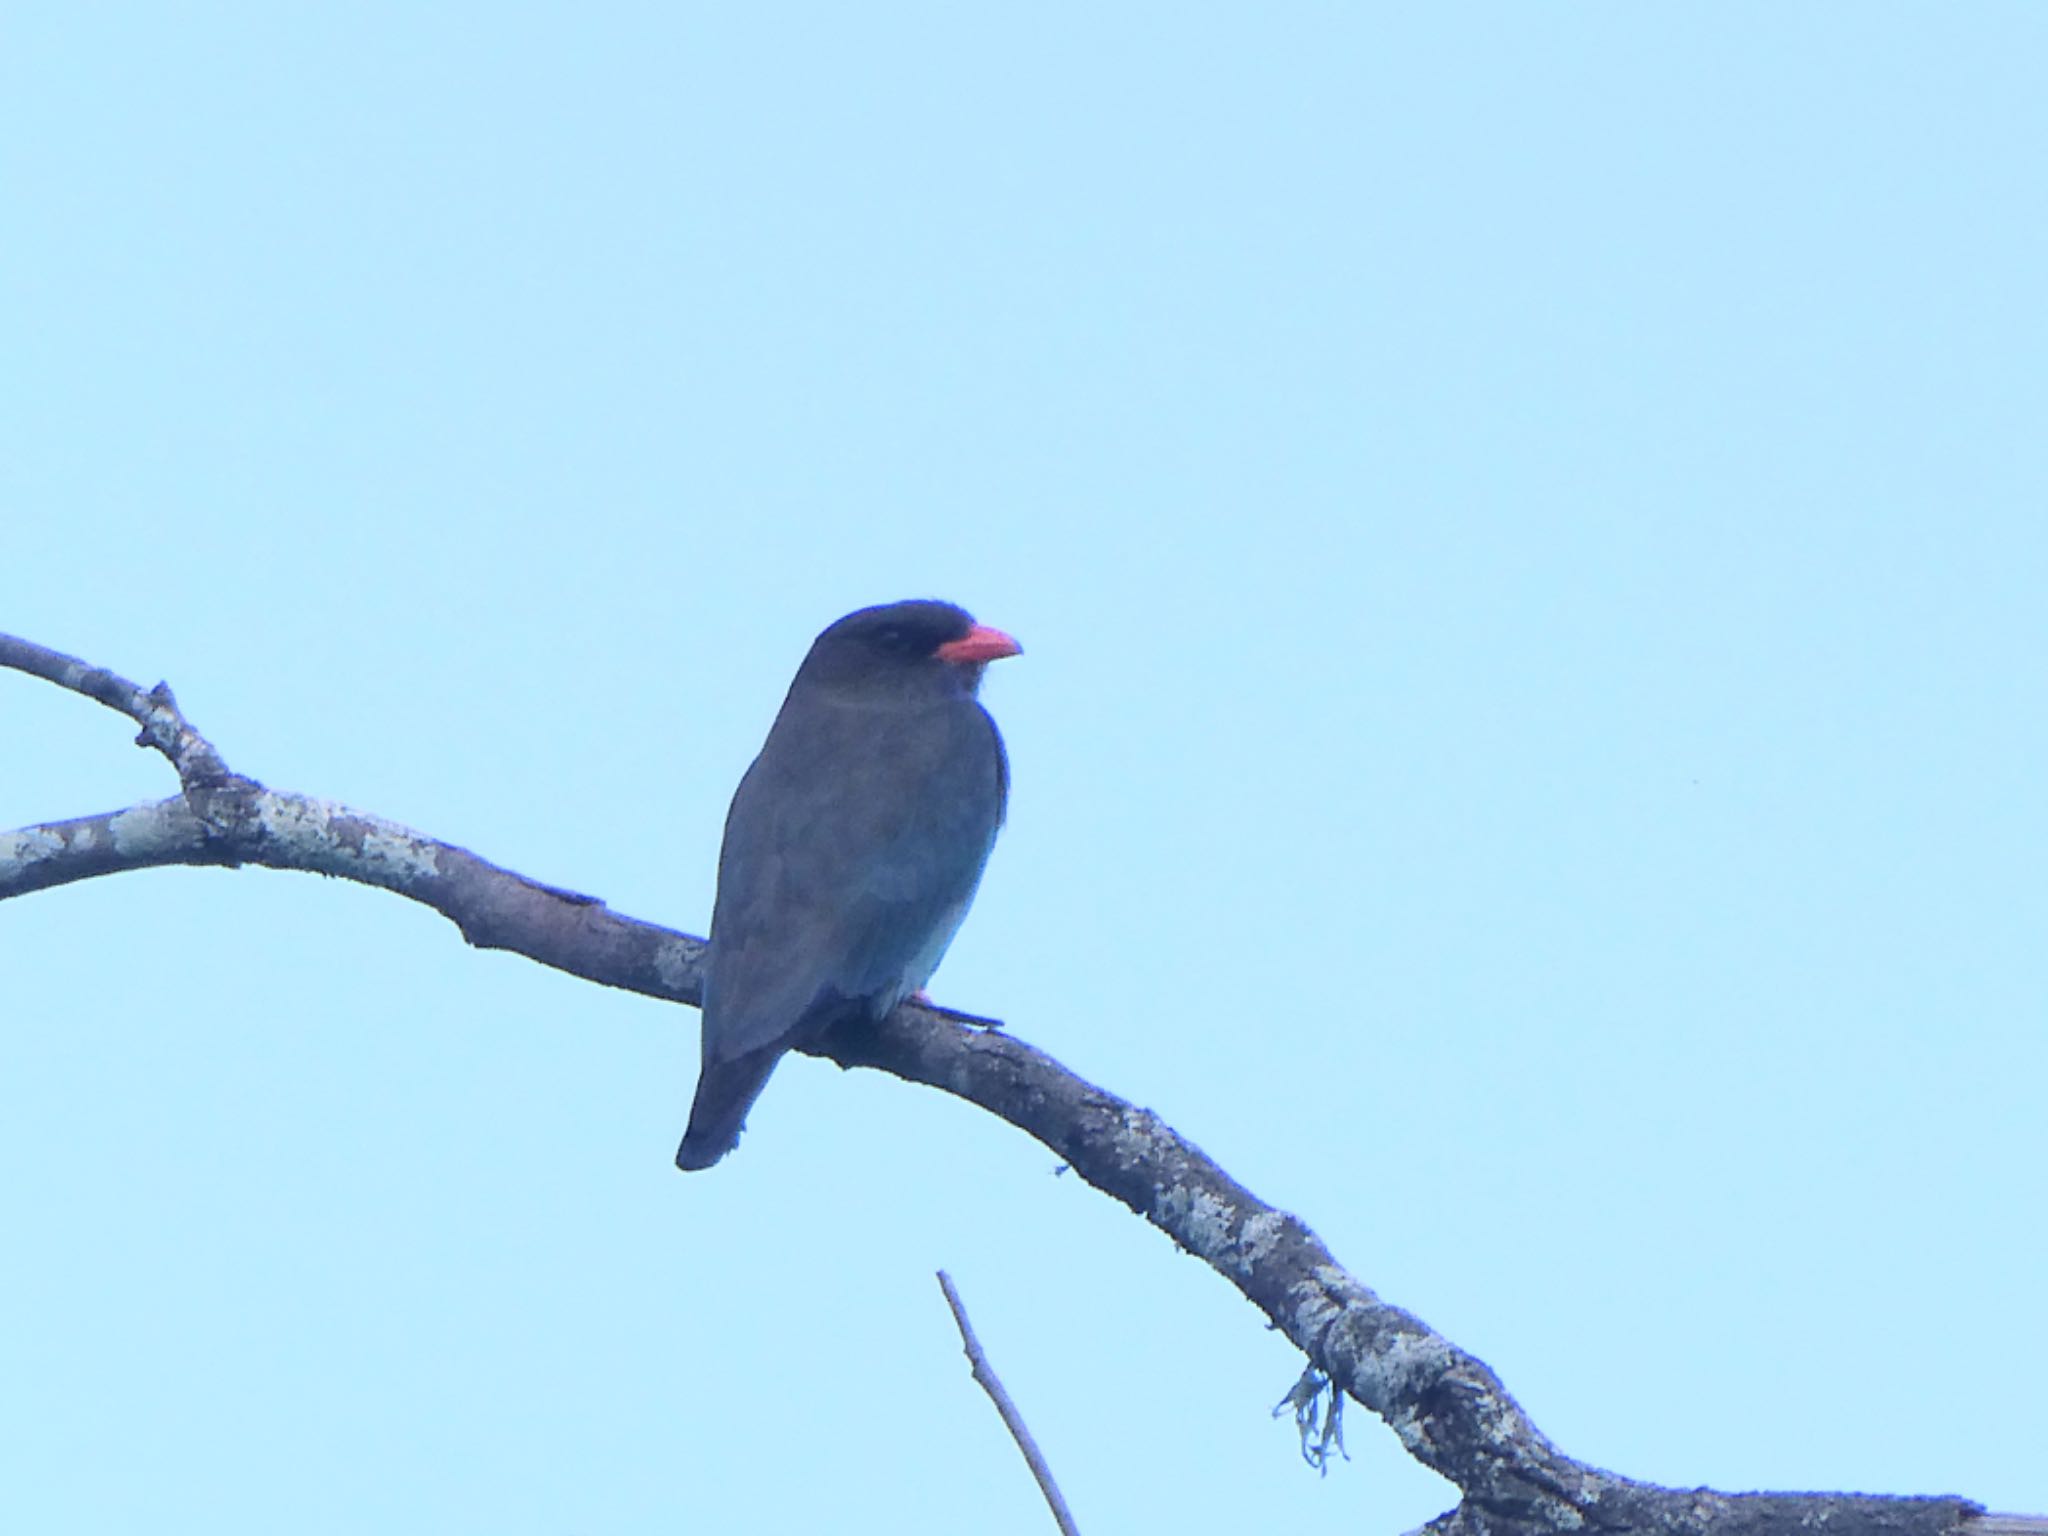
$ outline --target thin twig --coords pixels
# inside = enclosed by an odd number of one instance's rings
[[[1064,1536],[1078,1536],[1077,1528],[1048,1465],[1020,1414],[986,1355],[968,1319],[958,1293],[948,1273],[941,1269],[936,1276],[958,1327],[971,1368],[972,1377],[988,1394],[1027,1462]]]

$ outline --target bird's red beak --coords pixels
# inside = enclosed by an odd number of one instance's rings
[[[934,654],[940,659],[952,663],[981,663],[1021,654],[1021,645],[1007,633],[990,626],[975,624],[965,636],[940,645]]]

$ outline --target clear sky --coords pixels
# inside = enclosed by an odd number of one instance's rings
[[[2046,1511],[2048,933],[2048,431],[2048,9],[2038,5],[428,5],[16,7],[0,56],[0,627],[175,689],[237,770],[411,824],[636,915],[703,931],[724,806],[814,631],[866,602],[945,595],[1023,639],[986,687],[1015,766],[1011,821],[936,991],[1163,1115],[1262,1195],[1308,1220],[1357,1275],[1487,1360],[1570,1453],[1671,1484],[1951,1492]],[[29,1532],[1046,1531],[1046,1515],[963,1362],[932,1271],[947,1266],[1088,1531],[1409,1528],[1453,1501],[1360,1411],[1347,1465],[1318,1481],[1269,1414],[1301,1362],[1237,1294],[1010,1129],[936,1093],[806,1060],[782,1068],[731,1162],[694,1178],[670,1167],[695,1069],[697,1015],[468,949],[445,921],[383,893],[296,875],[175,869],[94,882],[0,906],[0,1528]],[[0,674],[0,827],[112,809],[174,787],[115,716],[37,682]]]

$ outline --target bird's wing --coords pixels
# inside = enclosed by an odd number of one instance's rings
[[[735,794],[722,852],[705,1009],[705,1060],[725,1061],[765,1048],[787,1048],[854,1010],[878,1016],[928,979],[967,910],[1002,817],[1005,767],[994,727],[978,704],[966,701],[911,730],[893,731],[857,717],[838,722],[832,740],[820,741],[816,722],[805,740],[770,740]]]

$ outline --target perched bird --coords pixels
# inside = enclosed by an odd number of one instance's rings
[[[735,1146],[746,1115],[782,1054],[846,1020],[878,1021],[928,981],[966,914],[1004,815],[1009,775],[1001,737],[976,696],[986,663],[1021,652],[1013,638],[943,601],[909,601],[857,610],[817,636],[757,757],[735,792],[724,830],[702,1008],[702,1066],[677,1165],[687,1171],[709,1167]]]

